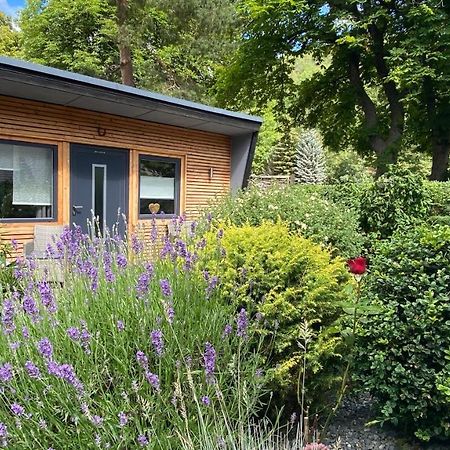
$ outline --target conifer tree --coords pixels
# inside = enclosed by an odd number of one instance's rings
[[[325,161],[323,148],[320,137],[316,131],[312,130],[306,130],[301,133],[297,146],[295,172],[295,181],[299,183],[309,183],[314,184],[323,182],[326,178]]]

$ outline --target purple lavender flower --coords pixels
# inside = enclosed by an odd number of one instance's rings
[[[223,229],[219,229],[217,233],[217,237],[218,239],[222,239],[224,234],[224,230]]]
[[[172,290],[169,281],[166,279],[161,279],[160,282],[161,291],[165,297],[171,297],[172,295]]]
[[[196,244],[196,247],[201,250],[205,248],[207,243],[205,238],[200,239]]]
[[[36,379],[40,378],[40,371],[38,367],[31,361],[26,361],[25,366],[25,368],[30,378],[34,378]]]
[[[243,307],[240,311],[236,320],[237,324],[237,335],[244,338],[247,336],[248,320],[247,314],[245,309]]]
[[[143,352],[139,350],[136,354],[136,358],[140,366],[145,369],[148,367],[148,359],[144,352]]]
[[[149,383],[155,390],[159,392],[160,390],[160,381],[158,375],[155,374],[147,370],[145,373],[146,378]]]
[[[81,334],[79,329],[75,327],[71,327],[67,329],[67,334],[69,338],[73,341],[78,341],[80,338],[80,334]]]
[[[3,327],[3,331],[6,336],[13,333],[16,327],[14,322],[15,310],[14,304],[12,298],[6,298],[3,303],[1,318],[2,323]]]
[[[28,328],[24,326],[22,329],[22,335],[25,339],[29,339],[30,335]]]
[[[80,394],[82,394],[84,390],[84,386],[75,374],[74,369],[70,364],[60,364],[58,372],[58,377],[64,380],[75,388],[76,391]]]
[[[203,396],[201,400],[204,405],[206,406],[210,406],[210,398],[207,396]]]
[[[91,420],[94,426],[99,427],[103,424],[103,418],[97,415],[93,415]]]
[[[162,356],[164,352],[164,346],[163,335],[162,331],[158,329],[159,330],[153,330],[151,333],[151,341],[155,351],[158,356]]]
[[[8,432],[7,427],[4,423],[0,422],[0,446],[7,447],[8,443],[7,444]]]
[[[156,221],[154,216],[152,219],[152,224],[150,234],[150,238],[152,243],[155,243],[157,239],[158,235],[158,231]]]
[[[37,347],[40,354],[45,358],[49,360],[52,358],[53,350],[52,344],[50,342],[48,338],[43,338],[38,342]]]
[[[18,241],[16,239],[12,239],[11,242],[12,248],[15,250],[19,249],[18,248]]]
[[[137,439],[138,444],[142,447],[144,447],[148,445],[150,443],[145,435],[139,435]]]
[[[37,285],[41,300],[42,303],[49,313],[54,314],[57,310],[57,308],[55,300],[50,286],[48,282],[46,281],[42,281]]]
[[[81,325],[81,330],[80,335],[81,345],[86,354],[90,354],[90,344],[91,336],[87,328],[87,324],[86,321],[82,320],[80,321]]]
[[[191,223],[190,230],[190,237],[194,237],[195,236],[198,224],[198,222],[194,221]]]
[[[118,331],[120,332],[124,331],[125,325],[124,327],[124,322],[121,320],[117,320],[117,325],[116,323]]]
[[[256,369],[255,374],[256,378],[261,378],[263,375],[263,370],[261,368],[257,368],[259,369]]]
[[[11,364],[9,363],[5,363],[4,365],[0,366],[0,382],[3,383],[7,383],[11,381],[13,377],[13,368]]]
[[[25,313],[29,315],[32,319],[32,320],[36,322],[39,311],[35,302],[33,298],[29,292],[27,290],[24,295],[23,297],[22,306]]]
[[[216,356],[216,352],[212,344],[206,341],[205,347],[205,351],[203,355],[204,366],[206,378],[207,382],[211,384],[214,383],[214,376]]]
[[[13,403],[10,408],[11,408],[12,413],[17,416],[20,416],[24,415],[25,410],[24,407],[16,403]]]
[[[206,297],[209,298],[214,290],[217,286],[219,281],[219,278],[216,276],[212,276],[209,280],[208,285],[206,289]]]
[[[103,264],[105,276],[105,280],[109,283],[113,283],[115,280],[115,276],[113,272],[112,271],[112,259],[111,254],[107,251],[105,251],[103,255]]]
[[[174,319],[175,313],[173,306],[173,302],[171,301],[165,301],[164,304],[164,308],[166,317],[169,324],[172,324]]]
[[[126,414],[124,412],[120,412],[118,416],[119,418],[119,425],[121,428],[125,427],[128,422],[128,418]]]
[[[228,324],[227,324],[224,329],[222,336],[223,337],[229,336],[232,333],[233,329],[232,325]]]
[[[151,275],[146,269],[138,278],[138,282],[136,288],[137,294],[138,292],[138,297],[141,298],[145,296],[148,292],[150,284],[151,279]]]
[[[176,258],[176,253],[175,249],[172,244],[171,240],[166,237],[165,237],[163,241],[163,246],[160,253],[160,256],[163,260],[166,256],[170,256],[172,260]]]
[[[137,255],[141,253],[142,252],[144,248],[144,244],[140,241],[136,234],[132,234],[131,239],[131,244],[133,252]]]
[[[11,342],[10,341],[9,346],[12,351],[16,351],[20,346],[22,344],[18,341],[13,341],[15,342]]]
[[[60,368],[59,364],[51,360],[46,363],[48,373],[57,377],[60,377]]]
[[[117,262],[117,266],[122,269],[125,269],[127,266],[127,260],[126,256],[122,254],[118,254],[116,260]]]

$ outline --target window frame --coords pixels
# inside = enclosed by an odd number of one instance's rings
[[[181,182],[181,158],[175,157],[166,157],[140,153],[138,160],[138,197],[137,201],[138,205],[138,219],[146,220],[154,218],[157,219],[171,219],[180,215]],[[171,163],[175,164],[174,205],[174,214],[151,214],[150,212],[147,214],[141,214],[140,210],[141,192],[141,179],[140,168],[142,160],[153,161]]]
[[[0,223],[29,223],[40,222],[38,223],[47,222],[57,222],[58,218],[57,200],[58,198],[58,145],[54,144],[47,144],[40,142],[33,142],[21,140],[9,139],[4,139],[0,137],[0,143],[38,147],[46,148],[52,151],[53,161],[53,175],[52,216],[43,218],[4,218],[0,217]]]

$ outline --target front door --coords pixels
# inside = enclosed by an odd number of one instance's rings
[[[85,233],[92,232],[91,224],[94,218],[95,224],[95,233],[103,233],[107,227],[110,231],[119,224],[118,233],[123,234],[125,230],[123,218],[118,218],[118,212],[128,215],[128,189],[129,155],[128,151],[86,145],[72,144],[70,151],[71,183],[71,211],[72,223],[80,226]]]

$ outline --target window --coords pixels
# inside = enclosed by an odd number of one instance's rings
[[[153,214],[164,216],[179,215],[180,169],[180,159],[156,157],[140,155],[140,187],[139,206],[140,216],[150,216]]]
[[[55,213],[54,209],[55,159],[55,147],[49,145],[31,144],[14,141],[0,141],[0,219],[48,219],[53,218]]]

